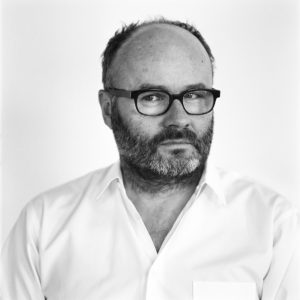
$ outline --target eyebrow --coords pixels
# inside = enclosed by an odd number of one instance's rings
[[[146,89],[159,89],[169,91],[169,90],[166,86],[162,85],[157,85],[148,83],[144,83],[139,86],[140,91],[141,90]],[[198,84],[193,84],[187,85],[182,88],[182,91],[194,89],[208,88],[205,84],[201,83],[196,83]]]

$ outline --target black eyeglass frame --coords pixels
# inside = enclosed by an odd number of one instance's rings
[[[113,88],[107,88],[104,90],[114,96],[120,97],[124,97],[129,98],[134,100],[136,109],[140,114],[147,116],[159,116],[164,114],[168,111],[172,104],[176,99],[180,101],[185,112],[190,115],[203,115],[208,113],[212,111],[215,105],[216,99],[219,98],[221,93],[220,90],[214,89],[200,88],[196,89],[192,89],[184,91],[178,94],[172,94],[167,91],[160,89],[146,89],[130,91],[121,89]],[[145,92],[149,92],[150,91],[159,92],[163,92],[167,94],[169,97],[169,104],[165,110],[162,113],[154,115],[150,115],[142,113],[138,108],[137,100],[139,95]],[[195,91],[207,91],[212,93],[213,97],[213,103],[212,108],[208,111],[204,113],[198,114],[189,113],[185,108],[183,103],[183,99],[184,95],[190,92],[194,92]]]

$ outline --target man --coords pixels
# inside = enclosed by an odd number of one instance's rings
[[[297,249],[300,223],[298,211],[282,197],[262,186],[238,175],[217,169],[207,160],[213,135],[213,109],[220,92],[213,88],[213,56],[209,47],[198,31],[188,24],[161,19],[153,21],[126,26],[110,40],[103,54],[103,79],[104,89],[99,92],[99,99],[105,124],[112,129],[120,155],[120,162],[40,195],[26,206],[3,248],[2,259],[5,280],[3,293],[5,299],[138,299],[197,299],[266,300],[299,299]]]

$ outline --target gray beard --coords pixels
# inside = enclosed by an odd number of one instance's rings
[[[141,135],[134,135],[122,119],[114,101],[112,109],[112,126],[114,135],[119,152],[121,164],[124,180],[129,181],[132,186],[136,189],[152,193],[156,193],[174,187],[198,183],[202,175],[210,150],[213,134],[213,117],[209,127],[205,133],[199,138],[189,129],[177,129],[170,127],[163,130],[152,138],[148,138]],[[176,149],[170,152],[167,158],[158,151],[158,145],[164,141],[173,139],[186,139],[194,146],[194,150],[191,154],[187,156],[184,149]]]

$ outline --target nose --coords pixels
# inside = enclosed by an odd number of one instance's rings
[[[165,114],[163,124],[165,127],[174,126],[180,128],[185,128],[190,126],[190,117],[186,112],[183,107],[180,101],[181,100],[175,99],[172,104],[168,111]]]

